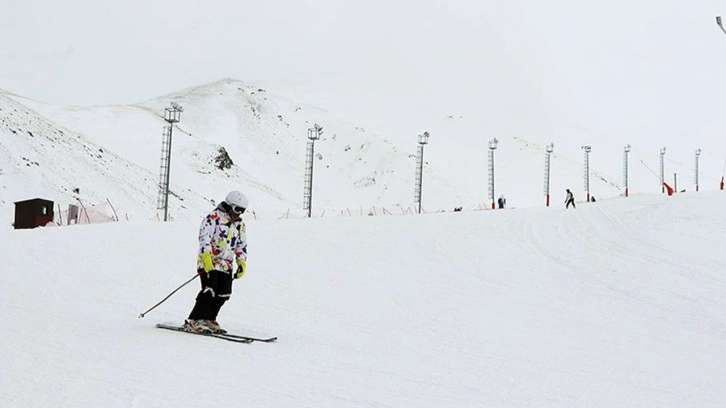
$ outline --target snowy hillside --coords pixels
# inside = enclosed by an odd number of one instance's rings
[[[37,197],[46,197],[61,203],[77,203],[78,198],[89,204],[105,204],[110,200],[138,217],[150,219],[154,213],[157,175],[117,154],[106,146],[89,139],[86,135],[60,125],[26,106],[15,101],[7,96],[0,94],[0,171],[2,194],[0,198],[4,220],[12,219],[12,202]],[[196,192],[187,190],[183,193],[189,202],[196,202],[197,207],[205,202]]]
[[[413,205],[416,136],[426,130],[432,135],[425,154],[423,206],[428,212],[487,206],[488,141],[499,139],[495,163],[495,195],[505,194],[511,207],[543,207],[544,146],[554,142],[551,185],[552,201],[560,203],[569,187],[580,201],[585,198],[582,146],[591,146],[590,192],[600,200],[623,194],[623,147],[630,144],[630,192],[636,194],[660,192],[659,150],[666,147],[664,178],[679,190],[694,191],[695,151],[700,148],[700,190],[716,190],[726,168],[722,117],[726,111],[725,38],[713,17],[726,13],[724,0],[638,2],[620,0],[598,3],[567,0],[456,1],[440,2],[370,1],[353,5],[331,1],[273,4],[266,2],[221,2],[205,8],[190,0],[162,0],[139,8],[119,0],[99,6],[75,0],[58,4],[16,3],[0,30],[1,37],[14,39],[0,48],[0,83],[2,104],[12,108],[0,111],[0,120],[13,125],[0,129],[0,147],[12,156],[0,156],[0,225],[6,225],[12,202],[38,195],[56,200],[62,208],[78,199],[101,205],[110,200],[124,219],[154,219],[164,110],[172,100],[185,107],[173,144],[171,214],[177,221],[195,218],[232,186],[249,192],[258,218],[301,215],[306,132],[315,122],[325,127],[323,138],[316,144],[314,214],[337,214],[350,208],[366,214],[372,206],[400,209]],[[122,185],[132,183],[137,192],[97,176],[109,170],[84,159],[66,165],[58,154],[35,145],[34,172],[24,165],[28,146],[19,146],[11,130],[56,138],[62,130],[75,152],[98,147],[124,161],[122,168],[111,171]],[[221,170],[214,163],[223,147],[235,165]],[[77,185],[83,197],[68,196],[67,185]],[[12,110],[35,112],[23,118],[9,116]],[[82,183],[79,174],[93,174],[100,179]]]
[[[184,107],[180,123],[175,127],[172,158],[170,212],[175,219],[194,219],[231,188],[241,188],[249,194],[257,217],[277,218],[285,214],[301,215],[307,129],[319,122],[325,131],[316,145],[313,214],[337,214],[348,209],[368,213],[372,207],[384,207],[399,213],[413,204],[416,134],[429,130],[432,136],[425,152],[423,207],[427,211],[450,210],[458,206],[470,209],[489,208],[487,155],[489,141],[496,137],[499,142],[495,157],[495,195],[505,194],[511,207],[544,206],[544,145],[553,142],[551,194],[555,203],[562,201],[565,188],[574,190],[578,200],[584,200],[582,144],[590,141],[577,135],[516,134],[475,117],[438,114],[422,117],[422,126],[403,135],[386,129],[397,129],[395,110],[373,131],[340,110],[340,117],[320,108],[279,96],[293,91],[276,92],[229,79],[191,88],[133,105],[123,106],[73,107],[50,105],[7,93],[0,95],[3,106],[0,146],[6,153],[0,159],[3,216],[7,221],[13,202],[38,196],[55,200],[62,209],[80,199],[87,204],[113,206],[119,219],[154,219],[156,213],[164,109],[173,101]],[[590,161],[590,192],[599,199],[623,194],[622,162],[625,137],[592,140],[593,151]],[[642,140],[630,154],[630,191],[634,194],[659,191],[658,170],[660,144]],[[676,171],[680,176],[679,189],[693,191],[695,145],[686,140],[668,149],[666,168],[667,181]],[[703,151],[700,176],[702,190],[716,190],[721,172],[720,150],[715,146]],[[234,164],[222,169],[215,163],[224,151]],[[330,99],[344,97],[337,91],[331,91]],[[375,101],[360,100],[361,106]],[[81,195],[70,193],[77,188]]]
[[[244,189],[253,200],[253,209],[264,216],[279,215],[288,210],[299,211],[302,206],[302,189],[308,128],[319,122],[324,124],[324,133],[316,147],[316,183],[329,188],[316,188],[315,204],[322,210],[331,207],[411,203],[412,189],[410,185],[414,157],[377,135],[367,135],[365,130],[329,116],[323,110],[276,97],[263,89],[245,85],[239,81],[225,80],[190,89],[132,106],[111,106],[84,108],[53,106],[18,97],[14,98],[68,128],[93,140],[105,149],[116,153],[154,176],[142,183],[149,193],[136,206],[150,207],[146,202],[156,198],[156,186],[159,171],[163,109],[173,100],[185,107],[172,144],[172,213],[178,216],[182,208],[194,206],[197,211],[207,208],[184,202],[191,187],[197,194],[209,199],[219,199],[220,192],[235,188]],[[107,194],[116,187],[106,183],[94,183],[81,186],[100,194]],[[220,148],[225,150],[234,164],[231,168],[218,168],[214,161],[220,154]],[[126,211],[136,212],[135,205],[128,205]],[[128,196],[124,203],[134,202],[135,196]],[[94,172],[94,166],[88,166],[86,172]]]
[[[221,312],[220,321],[232,332],[279,336],[277,343],[243,345],[152,328],[155,321],[181,322],[189,312],[198,288],[194,281],[142,319],[136,317],[193,275],[197,222],[160,223],[145,221],[25,231],[1,230],[6,271],[0,275],[0,309],[6,326],[0,351],[0,404],[4,407],[268,407],[644,407],[722,407],[726,397],[726,284],[724,194],[713,192],[668,198],[655,195],[603,201],[573,210],[543,208],[398,217],[326,218],[317,220],[249,221],[250,257],[248,274],[235,284],[233,296]],[[26,255],[30,247],[43,255]]]

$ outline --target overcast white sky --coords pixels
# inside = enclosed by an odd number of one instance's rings
[[[715,15],[726,14],[726,0],[679,1],[675,0],[616,0],[604,2],[574,0],[448,1],[432,0],[424,1],[372,0],[364,2],[344,2],[331,0],[273,1],[110,0],[101,2],[88,0],[3,2],[0,22],[0,88],[46,102],[78,105],[132,103],[190,86],[227,77],[253,82],[295,84],[315,88],[333,84],[398,88],[414,95],[424,103],[438,104],[469,113],[489,112],[494,118],[509,114],[514,122],[528,120],[557,129],[582,125],[584,132],[605,133],[626,131],[649,132],[666,137],[688,137],[695,133],[716,137],[726,108],[726,37],[715,24]]]

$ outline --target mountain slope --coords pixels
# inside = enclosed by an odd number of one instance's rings
[[[389,142],[365,135],[364,130],[328,116],[323,110],[289,101],[275,96],[262,89],[246,85],[239,81],[225,80],[188,89],[136,105],[83,108],[52,106],[25,99],[21,102],[39,110],[49,117],[89,137],[149,171],[158,173],[164,110],[172,100],[186,107],[181,120],[174,130],[171,182],[176,189],[192,188],[204,196],[213,197],[228,189],[241,186],[249,190],[256,210],[263,212],[271,207],[278,214],[287,209],[301,207],[305,152],[307,140],[306,129],[319,120],[325,124],[323,136],[316,146],[316,179],[322,184],[338,186],[334,189],[317,189],[320,206],[356,204],[367,201],[372,204],[378,201],[397,203],[404,195],[387,193],[388,185],[400,185],[403,181],[394,169],[409,167],[414,160]],[[220,148],[225,148],[235,165],[231,168],[220,170],[213,165]]]
[[[108,199],[138,218],[149,219],[153,216],[157,194],[155,174],[119,156],[81,134],[57,124],[24,105],[0,94],[0,141],[1,157],[3,220],[9,215],[12,201],[37,197],[48,197],[64,205],[69,203],[77,204],[79,199],[88,204],[104,203]],[[188,191],[185,196],[198,207],[204,200],[194,192]]]
[[[195,218],[231,189],[244,189],[252,199],[251,208],[256,216],[269,219],[284,216],[303,216],[302,206],[307,130],[318,122],[325,130],[315,145],[313,215],[381,213],[380,206],[399,214],[413,205],[417,134],[428,130],[432,135],[424,153],[423,204],[424,211],[489,208],[489,142],[495,138],[499,141],[495,156],[495,198],[504,193],[510,207],[544,206],[544,167],[545,145],[554,142],[551,166],[550,194],[554,205],[563,201],[565,188],[573,189],[577,200],[585,200],[582,145],[591,145],[589,182],[591,195],[601,199],[623,195],[623,145],[634,143],[629,158],[630,194],[660,192],[658,152],[662,144],[652,140],[629,140],[621,135],[580,135],[518,134],[497,125],[485,116],[446,114],[429,111],[417,112],[422,127],[401,134],[399,121],[411,125],[411,117],[398,117],[411,108],[389,108],[373,130],[342,115],[288,98],[286,89],[272,91],[231,79],[227,79],[190,88],[132,105],[83,107],[49,105],[11,94],[2,97],[8,108],[0,113],[4,123],[18,120],[8,112],[33,112],[23,116],[25,129],[44,129],[47,134],[73,133],[71,151],[100,150],[127,163],[112,171],[93,161],[75,160],[73,154],[59,155],[30,144],[32,138],[16,146],[17,137],[3,137],[0,146],[13,158],[6,158],[0,187],[6,190],[3,217],[13,213],[9,203],[36,195],[52,199],[64,207],[76,199],[67,195],[68,185],[74,185],[94,204],[111,201],[121,218],[153,219],[156,215],[164,108],[175,101],[185,108],[180,121],[173,129],[170,212],[175,219]],[[693,162],[695,147],[685,138],[677,145],[669,145],[664,170],[667,182],[681,190],[694,191]],[[700,171],[700,190],[717,189],[722,163],[719,151],[704,146]],[[330,88],[330,102],[364,107],[380,103],[380,96],[365,98],[353,91]],[[28,149],[34,149],[39,156],[34,161],[61,163],[69,157],[73,164],[37,169],[36,175],[18,167]],[[234,165],[219,168],[216,160],[228,157]],[[18,125],[7,125],[5,132],[20,131]],[[80,174],[94,174],[87,182],[78,178]]]

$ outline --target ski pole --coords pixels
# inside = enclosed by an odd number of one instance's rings
[[[146,311],[140,314],[138,318],[143,318],[148,313],[155,308],[165,301],[175,293],[193,280],[198,276],[196,273],[195,275],[181,285],[169,294],[163,299],[159,302]]]

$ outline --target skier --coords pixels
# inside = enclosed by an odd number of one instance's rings
[[[199,253],[197,267],[197,271],[200,276],[202,290],[197,295],[195,304],[183,326],[188,331],[202,332],[224,333],[216,319],[221,308],[231,295],[233,279],[240,279],[246,273],[247,245],[245,223],[241,218],[248,206],[248,199],[244,194],[238,191],[231,191],[215,210],[205,216],[201,224],[199,234]],[[235,262],[237,267],[233,270]]]
[[[506,199],[503,194],[498,198],[498,206],[501,210],[502,209],[505,207],[506,203]]]
[[[566,209],[569,208],[570,204],[572,204],[573,208],[576,208],[575,203],[574,197],[572,192],[568,189],[566,189],[566,198],[565,203],[566,205]]]

